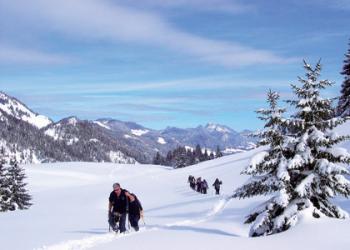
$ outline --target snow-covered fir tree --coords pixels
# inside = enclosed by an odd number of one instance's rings
[[[332,130],[337,126],[345,122],[347,118],[334,118],[334,109],[332,105],[332,99],[324,98],[320,97],[320,91],[334,84],[327,80],[318,80],[321,70],[321,66],[320,62],[313,68],[304,61],[304,67],[306,70],[306,79],[298,78],[302,84],[301,88],[292,84],[292,88],[297,98],[288,102],[296,109],[296,114],[289,120],[290,130],[293,134],[294,140],[289,142],[293,149],[293,155],[288,166],[293,192],[293,198],[296,204],[295,209],[302,210],[308,208],[312,208],[314,216],[318,217],[322,214],[329,217],[342,218],[348,217],[347,213],[337,206],[330,200],[337,195],[341,195],[347,197],[350,195],[350,183],[345,177],[349,172],[347,166],[350,162],[350,154],[344,149],[337,146],[339,142],[349,139],[349,136],[339,136]]]
[[[333,130],[336,126],[345,122],[345,118],[334,118],[334,112],[331,99],[325,99],[320,96],[320,91],[333,84],[327,80],[318,80],[321,69],[320,62],[313,68],[304,61],[304,67],[306,71],[306,79],[299,78],[302,86],[291,85],[297,100],[288,101],[296,110],[295,115],[285,122],[281,123],[286,131],[281,130],[281,137],[280,152],[276,148],[277,155],[273,159],[271,156],[276,140],[271,140],[267,131],[266,142],[269,146],[268,151],[257,155],[245,172],[253,175],[252,181],[235,191],[234,196],[243,198],[261,194],[273,196],[249,216],[247,222],[254,222],[251,228],[250,235],[257,236],[273,234],[286,230],[296,224],[301,213],[309,213],[316,217],[324,215],[329,217],[342,218],[348,217],[347,213],[331,202],[333,197],[340,195],[347,197],[350,195],[350,183],[344,175],[349,174],[346,164],[350,164],[350,155],[346,150],[335,146],[340,142],[350,138],[346,136],[338,136]]]
[[[343,69],[341,73],[344,77],[344,81],[341,87],[341,96],[340,96],[337,108],[337,115],[340,116],[344,117],[346,116],[350,116],[350,40],[349,43],[349,48],[345,57]]]
[[[284,148],[285,138],[285,121],[282,116],[286,109],[278,107],[279,94],[270,90],[267,95],[267,100],[269,104],[269,109],[261,109],[257,111],[260,119],[266,122],[264,129],[255,135],[260,138],[258,145],[263,146],[268,145],[266,150],[254,156],[250,164],[242,173],[252,176],[247,183],[235,191],[233,197],[246,198],[259,195],[264,195],[273,194],[272,198],[262,204],[248,216],[246,223],[253,223],[250,230],[250,236],[258,236],[275,233],[284,230],[284,226],[279,217],[288,204],[288,200],[290,189],[290,182],[288,174],[286,170],[286,160],[285,155],[288,155],[288,149]]]
[[[13,160],[8,168],[7,175],[7,177],[9,184],[10,197],[8,202],[9,210],[14,211],[12,210],[21,209],[28,209],[32,204],[30,203],[31,197],[25,187],[27,184],[23,181],[26,177],[24,171],[25,170],[21,168],[17,162]]]
[[[3,160],[4,159],[0,159],[0,212],[3,212],[9,210],[9,203],[10,195],[9,186],[9,182],[7,176],[7,170]]]

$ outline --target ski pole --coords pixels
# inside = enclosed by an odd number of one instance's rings
[[[128,229],[129,233],[130,232],[131,226],[130,227],[129,213],[127,213]]]
[[[146,225],[144,218],[144,215],[142,211],[141,216],[141,218],[143,222],[144,225]]]
[[[110,223],[110,211],[108,214],[108,225],[109,225],[108,229],[109,233],[111,230],[110,226],[111,228]]]

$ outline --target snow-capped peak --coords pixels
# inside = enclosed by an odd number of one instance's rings
[[[74,126],[78,123],[78,119],[75,117],[69,117],[67,120],[67,124],[73,125]]]
[[[38,114],[32,111],[22,103],[15,98],[9,96],[3,92],[0,92],[0,110],[7,114],[12,116],[16,118],[17,119],[22,120],[29,123],[34,126],[40,129],[52,123],[52,122],[48,117],[41,115]]]
[[[214,131],[222,133],[231,133],[231,130],[228,128],[222,125],[220,125],[212,123],[208,123],[205,128],[210,131],[212,132]]]

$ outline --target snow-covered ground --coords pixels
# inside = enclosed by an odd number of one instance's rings
[[[248,226],[243,224],[245,216],[263,197],[244,200],[228,200],[228,196],[232,194],[233,189],[244,183],[247,177],[239,173],[257,150],[228,156],[185,168],[174,170],[162,166],[142,165],[121,165],[102,163],[62,163],[25,166],[34,205],[29,210],[0,213],[0,241],[1,249],[12,250],[41,249],[97,249],[101,250],[120,249],[134,250],[183,249],[264,249],[268,250],[279,249],[349,249],[350,245],[350,220],[322,219],[305,218],[294,228],[284,233],[267,237],[248,238]],[[113,182],[120,182],[123,187],[137,194],[145,210],[145,225],[141,222],[141,231],[118,235],[108,232],[107,215],[108,196],[111,191]],[[218,176],[223,182],[222,196],[215,196],[212,187],[207,195],[199,194],[188,188],[187,179],[189,174],[206,179],[210,186]],[[350,200],[338,200],[344,208],[350,212]]]

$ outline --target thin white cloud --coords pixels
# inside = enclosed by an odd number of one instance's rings
[[[127,7],[124,7],[108,1],[84,0],[53,0],[49,1],[43,0],[21,1],[15,0],[5,2],[2,7],[3,11],[12,11],[20,18],[28,20],[35,23],[40,22],[40,25],[51,31],[58,31],[72,37],[80,39],[96,40],[100,40],[117,43],[122,42],[132,43],[159,47],[177,52],[194,57],[201,61],[224,66],[231,67],[259,64],[275,64],[288,63],[295,60],[290,58],[285,58],[267,50],[257,49],[242,45],[238,43],[215,40],[202,37],[177,29],[157,15]]]
[[[292,3],[298,5],[302,7],[307,6],[309,6],[313,8],[324,8],[338,10],[345,11],[349,11],[350,9],[350,1],[348,0],[309,0],[303,1],[297,0],[293,0]]]
[[[54,54],[44,52],[30,49],[26,49],[9,46],[0,44],[0,64],[65,64],[70,62],[73,60],[71,57]]]
[[[322,4],[331,8],[337,9],[340,10],[344,10],[349,11],[350,9],[350,1],[348,0],[334,0],[330,1],[326,0],[320,0]]]
[[[74,82],[66,81],[62,84],[62,88],[57,89],[57,85],[46,85],[41,87],[41,91],[44,93],[53,93],[56,95],[82,95],[102,99],[115,98],[115,95],[126,96],[131,93],[135,94],[137,91],[141,94],[147,93],[148,96],[158,95],[159,92],[172,92],[171,96],[176,96],[176,93],[186,93],[181,96],[185,99],[189,92],[195,91],[226,90],[230,93],[243,88],[252,89],[269,87],[278,88],[289,85],[291,81],[279,79],[267,80],[248,80],[243,78],[203,77],[201,78],[194,78],[164,81],[118,82],[100,82],[93,84],[86,82],[72,81]],[[180,101],[178,98],[173,99],[169,96],[164,96],[168,103]],[[51,82],[55,79],[45,78],[47,82]],[[21,90],[26,89],[25,85]],[[41,78],[41,82],[45,81]]]
[[[194,11],[216,12],[220,12],[233,14],[245,12],[250,11],[254,9],[254,7],[246,2],[235,0],[141,0],[143,1],[137,0],[118,0],[118,3],[125,4],[133,4],[134,6],[151,7],[167,9],[190,9]]]

